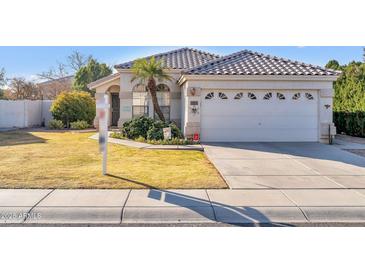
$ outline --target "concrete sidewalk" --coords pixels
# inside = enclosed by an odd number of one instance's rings
[[[0,189],[0,224],[5,225],[25,224],[30,225],[152,225],[180,224],[195,225],[199,224],[210,225],[235,224],[240,225],[292,225],[341,224],[346,225],[354,223],[365,226],[365,189],[250,189],[228,190],[160,190],[149,189],[139,190],[42,190]]]

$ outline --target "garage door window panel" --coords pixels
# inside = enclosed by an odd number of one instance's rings
[[[280,100],[285,100],[286,99],[284,95],[285,94],[279,93],[277,93],[277,99]]]
[[[292,98],[294,100],[299,100],[301,97],[301,93],[295,93]]]
[[[243,98],[243,92],[240,92],[236,94],[234,98],[235,100],[239,100]]]
[[[313,95],[309,93],[305,93],[305,97],[309,100],[314,100],[314,96]]]
[[[218,95],[219,97],[219,98],[224,100],[228,99],[228,98],[225,93],[221,92],[220,91]]]
[[[270,100],[272,97],[272,93],[270,92],[268,93],[266,93],[263,98],[263,100]]]
[[[209,100],[214,98],[214,92],[209,92],[211,93],[208,93],[205,97],[206,100]]]
[[[252,100],[256,100],[257,98],[255,94],[251,92],[248,93],[248,98]]]

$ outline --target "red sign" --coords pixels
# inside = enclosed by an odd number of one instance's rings
[[[199,134],[198,133],[194,133],[193,138],[194,141],[199,141]]]
[[[105,117],[105,111],[103,110],[102,109],[99,113],[99,118],[102,119]]]

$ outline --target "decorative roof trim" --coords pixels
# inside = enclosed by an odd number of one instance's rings
[[[118,78],[119,78],[121,73],[118,72],[102,78],[88,84],[87,86],[89,89],[93,89],[104,84],[112,81]]]
[[[302,75],[219,75],[195,74],[197,75],[191,74],[182,74],[177,82],[179,86],[187,81],[191,80],[195,80],[195,81],[199,80],[222,81],[247,81],[251,80],[253,81],[257,80],[274,81],[335,81],[339,76],[326,75],[326,76]]]

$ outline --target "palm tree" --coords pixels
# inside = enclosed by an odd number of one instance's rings
[[[132,67],[132,72],[134,73],[134,77],[132,78],[131,82],[138,80],[140,84],[143,84],[147,86],[147,89],[151,95],[152,100],[153,104],[154,110],[157,114],[160,120],[165,122],[165,118],[162,112],[158,102],[157,95],[157,86],[156,81],[161,82],[164,80],[171,80],[171,77],[164,71],[163,66],[163,60],[156,61],[154,57],[151,57],[149,60],[145,59],[140,59],[135,61]]]

